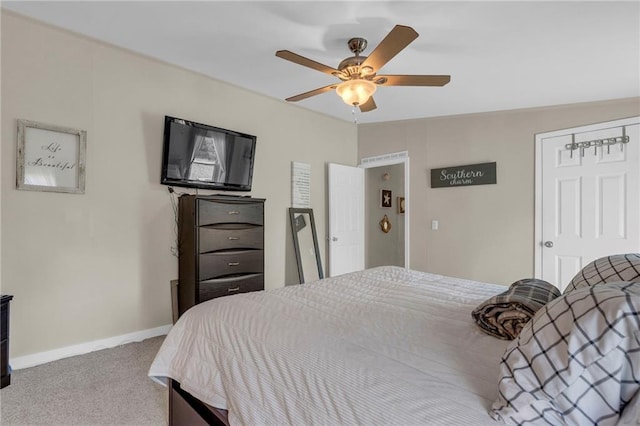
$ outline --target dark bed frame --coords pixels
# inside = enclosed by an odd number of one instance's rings
[[[181,388],[179,383],[173,380],[169,380],[169,426],[203,426],[207,425],[220,426],[229,426],[226,410],[217,409],[206,404],[196,398]]]

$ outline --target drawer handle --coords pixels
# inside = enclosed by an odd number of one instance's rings
[[[240,289],[240,287],[236,287],[234,288],[230,288],[229,287],[228,292],[232,292],[239,291]]]
[[[237,237],[230,236],[229,238],[228,236],[228,240],[238,240],[241,238]]]
[[[239,262],[228,262],[228,266],[237,266],[241,263]]]
[[[236,215],[240,213],[239,211],[229,211],[228,214],[231,215]]]

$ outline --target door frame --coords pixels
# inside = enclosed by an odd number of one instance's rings
[[[404,192],[405,196],[404,231],[404,267],[409,270],[410,260],[410,222],[409,217],[410,213],[411,199],[409,189],[410,189],[409,156],[407,150],[398,152],[362,158],[358,167],[365,169],[398,164],[404,164]],[[366,245],[364,250],[367,250]]]
[[[543,210],[542,199],[542,146],[544,139],[576,133],[581,133],[601,130],[611,128],[639,124],[640,122],[640,116],[629,117],[629,118],[614,120],[569,128],[554,131],[535,134],[535,183],[534,228],[534,276],[538,278],[542,278],[542,258],[543,254],[542,215]]]

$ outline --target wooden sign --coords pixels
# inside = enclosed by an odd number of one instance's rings
[[[489,163],[485,163],[461,166],[449,167],[445,168],[431,169],[431,187],[434,188],[492,184],[496,184],[496,161]]]

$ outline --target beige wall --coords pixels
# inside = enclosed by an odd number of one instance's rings
[[[640,98],[535,109],[454,116],[374,124],[361,124],[358,129],[358,157],[362,158],[391,152],[408,151],[410,159],[410,268],[457,277],[507,284],[521,278],[532,277],[534,268],[534,135],[538,133],[640,115]],[[497,184],[491,185],[430,189],[430,169],[497,161]],[[440,230],[431,230],[431,220],[439,220]]]
[[[257,152],[252,195],[266,198],[265,259],[267,289],[285,285],[285,251],[289,242],[287,208],[290,204],[290,161],[308,162],[312,169],[312,206],[315,210],[321,250],[325,251],[325,163],[332,162],[355,165],[357,157],[357,129],[354,125],[237,88],[227,84],[5,12],[1,12],[2,158],[2,293],[13,294],[11,326],[11,357],[26,355],[166,325],[171,322],[170,280],[177,277],[177,260],[169,251],[174,243],[174,219],[168,188],[159,184],[163,118],[166,114],[257,135]],[[80,195],[15,190],[16,123],[17,118],[87,130],[86,194]]]

